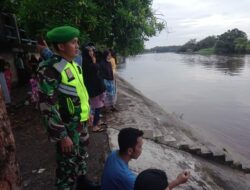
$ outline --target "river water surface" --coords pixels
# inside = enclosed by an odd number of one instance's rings
[[[120,64],[117,73],[137,88],[146,96],[159,104],[168,112],[174,112],[178,115],[185,121],[197,129],[201,129],[207,132],[217,139],[220,143],[228,146],[250,160],[250,66],[250,56],[212,56],[192,55],[169,53],[163,53],[159,54],[144,54],[128,58],[125,64]]]

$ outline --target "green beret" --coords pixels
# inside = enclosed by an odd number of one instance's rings
[[[61,26],[59,27],[53,28],[52,30],[48,31],[46,36],[48,41],[48,42],[57,43],[64,43],[69,41],[76,37],[79,37],[80,33],[81,32],[77,29],[73,27],[69,26]]]

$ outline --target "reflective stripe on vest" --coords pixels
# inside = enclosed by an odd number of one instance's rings
[[[76,96],[79,97],[80,101],[81,109],[80,118],[80,122],[85,121],[88,119],[90,110],[89,103],[89,98],[84,82],[81,67],[78,66],[74,61],[71,63],[67,62],[64,58],[60,62],[53,65],[56,70],[61,73],[61,83],[58,88],[58,90],[64,94],[72,96]],[[67,99],[68,110],[72,113],[70,114],[74,113],[74,109],[71,104],[73,104],[71,100]]]
[[[73,96],[78,96],[77,91],[75,87],[68,86],[63,84],[60,84],[58,88],[59,91],[65,94],[67,94]]]

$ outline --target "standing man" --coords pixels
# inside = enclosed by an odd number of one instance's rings
[[[89,117],[90,108],[89,105],[89,98],[83,80],[83,75],[81,67],[72,60],[77,56],[79,46],[78,44],[79,30],[70,26],[61,26],[53,29],[47,33],[47,40],[52,43],[56,54],[47,60],[40,63],[38,70],[40,105],[40,109],[43,116],[43,121],[47,129],[49,139],[56,142],[56,159],[57,163],[56,176],[56,185],[58,190],[72,190],[76,180],[80,177],[85,176],[87,167],[86,160],[88,155],[85,148],[88,142],[88,135],[86,123]]]

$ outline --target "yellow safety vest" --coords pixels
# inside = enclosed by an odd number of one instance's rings
[[[66,100],[67,100],[67,104],[70,114],[73,115],[75,114],[75,106],[71,98],[70,97],[77,97],[80,99],[80,108],[81,106],[80,121],[82,122],[88,120],[90,111],[89,101],[89,97],[86,88],[84,84],[82,68],[76,63],[73,60],[72,63],[71,63],[62,58],[61,61],[53,65],[53,66],[61,75],[61,82],[59,85],[58,90],[62,93],[69,96]]]

